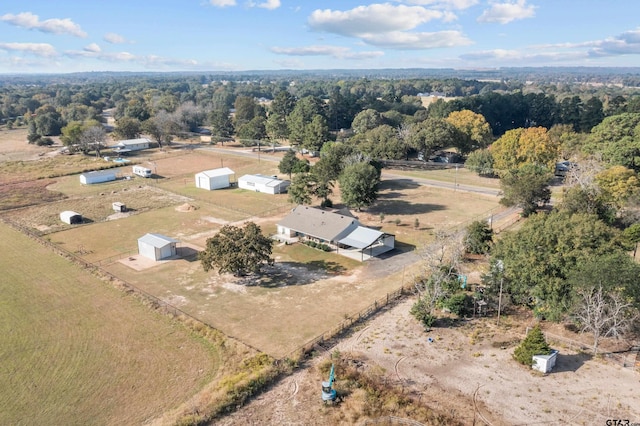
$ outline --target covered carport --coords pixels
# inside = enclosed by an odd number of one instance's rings
[[[386,233],[362,226],[358,226],[356,229],[345,237],[338,241],[337,253],[360,261],[364,261],[394,249],[395,245],[395,236],[391,234]]]

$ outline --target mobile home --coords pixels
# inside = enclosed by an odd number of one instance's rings
[[[142,166],[136,165],[132,168],[134,174],[145,178],[150,178],[152,175],[152,170],[144,167]]]
[[[83,184],[93,184],[105,182],[112,181],[116,180],[116,172],[113,170],[103,170],[99,171],[95,171],[84,173],[80,175],[80,182]]]

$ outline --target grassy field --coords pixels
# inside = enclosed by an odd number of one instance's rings
[[[24,425],[45,424],[107,424],[116,425],[145,423],[178,406],[193,396],[215,377],[220,366],[218,349],[191,334],[180,324],[151,311],[135,299],[107,285],[36,243],[4,225],[0,225],[0,268],[3,274],[0,284],[0,364],[0,424]]]

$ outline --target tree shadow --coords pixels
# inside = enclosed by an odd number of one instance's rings
[[[313,283],[320,280],[329,278],[333,275],[337,275],[344,272],[345,268],[341,265],[335,262],[325,261],[313,261],[305,264],[290,262],[278,262],[271,265],[267,265],[263,267],[260,273],[247,275],[238,279],[236,284],[247,286],[257,286],[265,288],[275,288],[299,285],[305,285]]]
[[[571,372],[575,372],[587,362],[588,360],[592,359],[592,355],[587,353],[567,354],[558,353],[555,366],[550,373]]]
[[[405,179],[399,179],[397,180],[393,180],[383,181],[379,184],[378,189],[379,190],[378,195],[378,200],[392,199],[401,198],[407,195],[399,191],[418,188],[420,186],[413,181]]]
[[[395,200],[390,200],[382,201],[371,207],[368,211],[372,214],[381,214],[397,216],[404,216],[429,213],[431,212],[444,210],[447,208],[443,205],[416,203],[412,203],[402,200],[393,199]]]

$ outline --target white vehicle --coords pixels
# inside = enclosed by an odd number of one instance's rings
[[[136,175],[146,178],[150,178],[152,175],[152,170],[144,167],[143,166],[135,165],[137,166],[133,166],[133,173]]]

